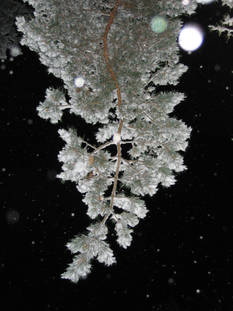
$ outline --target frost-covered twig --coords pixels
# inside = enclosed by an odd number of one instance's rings
[[[216,26],[212,25],[209,26],[209,29],[213,31],[218,31],[219,36],[225,33],[227,37],[227,39],[230,39],[230,37],[233,37],[233,16],[229,14],[226,14],[220,24]],[[222,0],[223,5],[225,5],[229,7],[231,10],[233,7],[233,0]]]

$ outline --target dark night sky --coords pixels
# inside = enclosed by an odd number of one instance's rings
[[[177,184],[167,189],[161,187],[155,196],[145,198],[150,213],[136,226],[132,246],[126,250],[119,248],[112,238],[112,244],[118,263],[111,267],[106,267],[94,261],[92,272],[86,280],[82,280],[76,285],[66,280],[61,280],[60,275],[72,258],[65,245],[73,236],[84,231],[89,222],[85,207],[73,183],[69,182],[62,184],[55,176],[62,168],[56,157],[63,146],[63,142],[58,136],[57,129],[61,127],[76,126],[79,132],[88,137],[88,129],[78,117],[65,115],[64,122],[60,125],[53,125],[38,116],[36,110],[38,103],[44,99],[45,88],[62,85],[60,81],[47,74],[47,69],[41,65],[36,54],[23,47],[23,54],[11,61],[9,56],[0,69],[1,162],[0,173],[1,242],[0,267],[2,288],[1,293],[7,304],[6,310],[85,310],[105,310],[115,307],[126,308],[126,305],[156,311],[233,311],[232,248],[233,243],[232,198],[232,114],[233,92],[232,78],[233,62],[232,56],[233,46],[233,39],[227,42],[224,36],[220,37],[215,33],[208,32],[207,25],[215,22],[226,10],[220,10],[215,3],[199,9],[197,14],[183,20],[198,22],[206,32],[203,46],[190,55],[181,51],[181,62],[189,66],[189,71],[182,76],[180,83],[175,89],[184,92],[188,98],[176,108],[174,115],[193,128],[189,146],[184,154],[184,160],[188,170],[177,175]]]

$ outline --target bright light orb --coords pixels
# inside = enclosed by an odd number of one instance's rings
[[[152,19],[150,23],[151,28],[153,32],[157,33],[161,33],[165,31],[167,28],[168,23],[166,19],[166,18],[158,16],[157,16],[153,18]]]
[[[11,47],[10,48],[10,55],[13,57],[17,57],[17,56],[22,54],[21,49],[17,46],[13,46]]]
[[[80,88],[84,85],[85,81],[82,77],[77,77],[74,82],[76,87]]]
[[[189,25],[184,26],[181,30],[179,34],[178,41],[179,44],[182,49],[188,51],[193,51],[199,48],[201,45],[203,41],[203,31],[197,25],[193,25],[189,24]]]

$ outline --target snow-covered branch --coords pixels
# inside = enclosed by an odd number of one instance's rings
[[[94,221],[87,229],[87,233],[76,236],[66,246],[75,255],[73,261],[61,277],[76,282],[90,274],[93,259],[110,266],[117,261],[107,240],[109,221],[114,221],[118,244],[126,249],[132,242],[132,233],[139,220],[144,218],[148,212],[142,197],[148,193],[151,197],[157,192],[159,185],[167,187],[175,184],[176,173],[186,170],[180,151],[185,151],[192,130],[185,123],[169,116],[175,106],[185,99],[185,94],[174,91],[164,92],[156,90],[158,85],[177,85],[181,76],[189,68],[179,62],[177,37],[182,25],[180,15],[194,13],[199,1],[163,0],[153,1],[129,0],[124,2],[117,0],[101,0],[97,1],[85,0],[22,0],[34,7],[34,18],[27,22],[23,16],[17,18],[16,24],[19,31],[23,33],[21,44],[38,53],[41,62],[48,67],[50,73],[63,80],[65,93],[61,89],[47,88],[45,99],[37,108],[39,116],[53,123],[61,123],[64,110],[83,118],[87,124],[97,124],[98,130],[90,134],[97,144],[90,144],[73,129],[59,129],[58,133],[65,143],[57,158],[62,164],[62,172],[56,176],[64,181],[71,181],[75,183],[78,191],[83,194],[83,201],[87,206],[87,215]],[[129,190],[127,195],[121,191],[122,185]],[[122,155],[127,149],[127,157]]]

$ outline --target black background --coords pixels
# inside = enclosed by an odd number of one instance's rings
[[[190,54],[180,50],[181,62],[189,66],[189,70],[181,77],[179,85],[174,89],[186,93],[187,99],[176,108],[174,115],[193,128],[189,146],[184,154],[185,164],[189,169],[177,175],[177,184],[167,189],[161,187],[154,197],[145,197],[149,212],[146,218],[136,227],[131,247],[126,250],[122,249],[111,239],[118,263],[108,268],[94,261],[92,274],[77,284],[59,278],[72,258],[65,245],[73,236],[83,231],[90,222],[86,214],[86,207],[72,182],[62,183],[54,176],[62,170],[57,155],[63,146],[63,141],[58,137],[57,128],[74,125],[84,137],[89,137],[88,129],[79,118],[66,116],[62,124],[52,125],[38,116],[36,110],[39,102],[44,100],[45,89],[50,86],[59,86],[62,82],[47,74],[47,68],[41,65],[36,54],[25,47],[22,48],[23,54],[10,61],[10,54],[0,70],[1,160],[0,174],[1,230],[1,267],[2,298],[7,305],[2,310],[85,310],[113,309],[115,307],[124,309],[143,308],[143,310],[172,311],[182,310],[229,311],[233,310],[232,261],[233,230],[232,217],[232,154],[230,150],[232,143],[232,114],[233,92],[232,78],[233,62],[232,57],[233,39],[227,41],[225,36],[219,37],[217,33],[208,31],[207,25],[215,23],[226,11],[215,3],[200,7],[195,15],[183,18],[185,22],[195,21],[205,30],[204,44],[196,51]]]

